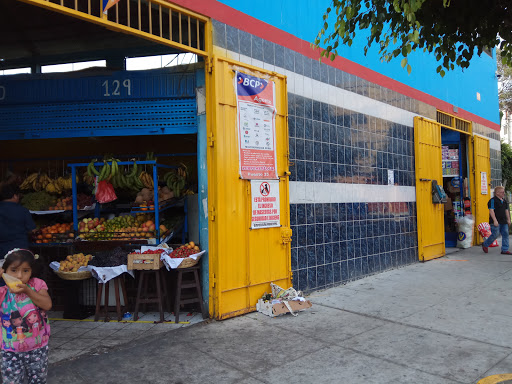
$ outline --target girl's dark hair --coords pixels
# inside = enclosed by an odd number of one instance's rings
[[[31,277],[37,277],[40,271],[40,267],[36,260],[34,254],[30,250],[24,249],[15,249],[17,250],[10,251],[5,258],[4,263],[2,267],[5,272],[11,264],[20,265],[25,262],[27,262],[31,268],[32,272]]]

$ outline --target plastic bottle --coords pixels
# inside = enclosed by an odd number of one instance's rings
[[[17,287],[18,284],[22,284],[22,281],[16,278],[5,273],[3,273],[2,276],[7,286],[12,290],[12,289],[16,290],[20,288]]]

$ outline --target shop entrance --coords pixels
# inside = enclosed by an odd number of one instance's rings
[[[483,240],[478,236],[476,227],[479,223],[487,221],[487,203],[490,192],[490,154],[489,139],[473,135],[470,122],[446,114],[438,111],[438,122],[418,117],[414,118],[415,138],[416,187],[416,196],[418,227],[418,246],[419,260],[424,261],[443,256],[447,247],[456,246],[457,232],[456,219],[470,213],[475,217],[474,244],[478,244]]]
[[[459,132],[442,127],[441,129],[442,151],[442,158],[443,188],[447,196],[444,205],[445,247],[456,247],[458,234],[457,221],[466,215],[472,214],[471,197],[471,186],[469,174],[468,151],[468,136]]]

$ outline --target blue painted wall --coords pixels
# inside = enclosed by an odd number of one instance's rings
[[[379,58],[377,46],[373,46],[366,57],[363,53],[363,47],[366,41],[366,36],[361,31],[351,47],[345,47],[339,51],[341,56],[378,72],[389,77],[491,121],[499,125],[498,97],[497,80],[495,76],[496,66],[495,58],[483,53],[481,57],[475,57],[469,68],[464,71],[458,69],[448,72],[443,79],[435,71],[438,64],[433,56],[418,52],[412,55],[409,60],[413,70],[410,76],[400,65],[400,59],[387,63],[382,63]],[[309,42],[313,41],[322,26],[322,16],[330,2],[321,0],[261,0],[257,3],[237,0],[218,0],[233,8],[285,31]],[[481,96],[481,101],[476,100],[477,91]]]

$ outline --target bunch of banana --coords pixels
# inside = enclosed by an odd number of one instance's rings
[[[72,188],[72,177],[70,176],[66,178],[62,177],[57,178],[54,182],[57,183],[61,190],[71,190]],[[78,178],[78,176],[76,176],[77,182],[79,181]]]
[[[139,176],[139,178],[142,183],[145,187],[149,189],[153,189],[154,186],[153,177],[148,174],[147,172],[143,171]]]
[[[186,165],[184,163],[180,163],[180,166],[177,171],[178,171],[178,175],[182,177],[183,179],[187,180],[188,175],[187,174],[188,170]]]
[[[21,183],[20,188],[20,189],[25,190],[31,189],[33,188],[33,184],[36,179],[38,179],[39,175],[38,173],[32,173]]]
[[[119,176],[120,183],[120,187],[133,190],[134,191],[140,191],[145,186],[139,177],[138,168],[136,161],[134,160],[133,167],[129,173],[125,174],[124,172],[120,172],[120,178]]]
[[[171,171],[167,173],[164,175],[164,179],[169,189],[173,191],[175,197],[178,198],[181,196],[183,188],[184,188],[186,183],[186,179],[179,172],[179,168],[178,171]]]
[[[44,188],[46,192],[51,193],[55,193],[59,194],[62,193],[63,189],[59,183],[57,178],[57,180],[53,180],[47,184],[45,188]]]
[[[156,163],[157,159],[154,155],[154,152],[147,152],[146,155],[146,161],[149,161],[154,160]]]
[[[94,185],[95,183],[95,177],[91,175],[90,176],[87,170],[83,172],[82,177],[83,181],[87,184],[90,185]]]
[[[97,159],[93,159],[89,164],[87,167],[87,172],[88,176],[93,178],[100,175],[100,173],[96,168],[94,164],[98,161]]]

